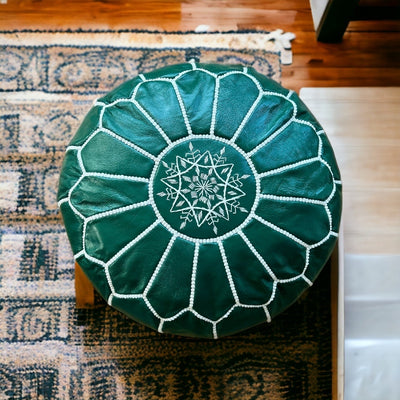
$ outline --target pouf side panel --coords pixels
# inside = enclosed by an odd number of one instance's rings
[[[144,298],[124,298],[112,297],[112,307],[113,307],[131,318],[135,321],[148,327],[154,330],[157,330],[160,322],[158,317],[153,314],[146,304]]]
[[[335,247],[336,243],[338,239],[337,237],[332,235],[323,243],[319,246],[310,250],[310,264],[305,274],[307,278],[313,281],[317,278],[322,269],[328,261]]]
[[[236,132],[241,126],[242,122],[245,122],[245,117],[257,100],[259,95],[259,90],[254,82],[248,77],[242,74],[230,74],[222,77],[219,81],[218,95],[216,104],[215,129],[215,135],[229,139],[234,136]]]
[[[114,89],[98,100],[99,103],[103,103],[107,105],[111,104],[115,101],[122,99],[130,99],[136,86],[143,81],[140,76],[134,78],[125,82]]]
[[[256,250],[269,266],[278,279],[290,279],[302,274],[306,263],[306,247],[302,244],[288,236],[290,232],[281,232],[278,227],[272,225],[268,222],[257,217],[244,228],[243,232],[253,246]]]
[[[274,280],[269,272],[267,265],[262,265],[259,259],[249,246],[240,236],[236,234],[225,240],[224,245],[226,251],[227,259],[230,270],[237,294],[242,304],[259,305],[266,304],[273,294]]]
[[[93,285],[96,290],[102,297],[106,302],[111,294],[111,290],[108,284],[106,275],[104,267],[91,261],[87,260],[84,256],[80,256],[76,260],[80,267],[81,267],[85,274]]]
[[[273,80],[258,72],[253,68],[252,67],[248,67],[248,71],[247,73],[257,79],[261,85],[264,91],[269,92],[273,92],[281,94],[286,97],[289,93],[293,93],[293,92],[287,89],[282,87],[279,83],[274,80]]]
[[[69,146],[79,146],[83,145],[88,138],[99,128],[100,124],[99,124],[102,107],[98,106],[93,106],[89,111],[84,118],[84,119],[71,141]]]
[[[268,306],[268,310],[271,318],[272,319],[290,307],[294,302],[298,300],[302,293],[306,291],[309,287],[308,283],[302,278],[297,279],[283,284],[278,284],[276,292],[275,300]]]
[[[219,246],[215,244],[202,244],[199,250],[195,288],[194,301],[193,307],[198,313],[207,318],[214,321],[222,317],[235,303],[234,295],[233,295],[225,268]]]
[[[342,207],[342,187],[341,183],[336,185],[336,190],[335,194],[329,202],[327,206],[330,212],[332,219],[332,231],[338,234],[339,232],[341,219]]]
[[[127,144],[105,132],[100,131],[81,149],[83,164],[87,172],[93,172],[117,175],[122,175],[134,177],[143,177],[148,178],[154,165],[154,161],[150,159],[138,151]]]
[[[67,235],[73,252],[75,255],[82,251],[83,247],[82,235],[83,227],[83,220],[75,214],[68,203],[64,202],[64,203],[60,204],[60,209],[62,216],[63,221],[66,228]]]
[[[222,337],[231,335],[235,334],[239,332],[240,327],[242,327],[241,331],[249,329],[263,322],[267,321],[267,316],[264,308],[261,307],[257,308],[251,308],[237,307],[230,312],[229,318],[222,319],[217,325],[217,331],[218,337]]]
[[[109,273],[115,289],[118,294],[142,294],[151,282],[151,278],[156,271],[164,263],[162,256],[166,249],[171,238],[171,234],[160,225],[158,225],[145,236],[138,241],[127,250],[113,263],[109,267]]]
[[[185,71],[192,69],[192,65],[189,63],[181,63],[183,64],[179,64],[171,65],[154,70],[143,74],[143,75],[147,81],[148,80],[160,78],[166,78],[173,79],[179,74]]]
[[[139,203],[148,201],[148,184],[145,182],[137,182],[124,179],[96,176],[85,176],[75,187],[71,194],[70,199],[71,203],[80,213],[86,217],[92,217],[104,213],[114,212],[118,209],[123,208],[135,207]]]
[[[175,319],[170,321],[165,321],[162,326],[162,332],[176,334],[191,337],[207,338],[209,339],[216,338],[214,335],[213,325],[209,322],[199,318],[193,313],[189,311],[186,311]]]
[[[85,243],[87,253],[91,256],[100,259],[105,262],[109,261],[116,254],[139,235],[146,231],[156,220],[156,217],[153,210],[149,205],[125,211],[122,218],[120,214],[115,214],[109,215],[97,220],[89,221],[86,228]]]
[[[328,135],[322,134],[320,137],[322,143],[321,150],[321,158],[329,164],[329,167],[332,172],[333,176],[335,180],[340,181],[341,177],[337,162],[331,145],[327,136]]]
[[[209,134],[210,132],[212,114],[214,99],[216,81],[214,77],[200,70],[195,70],[181,76],[180,78],[176,80],[177,87],[181,96],[191,130],[193,134]]]
[[[167,145],[167,141],[157,129],[143,114],[131,101],[122,101],[105,109],[102,120],[102,126],[107,129],[113,134],[116,134],[124,140],[135,145],[154,156],[158,155]]]
[[[58,186],[57,201],[67,198],[71,189],[78,181],[82,175],[82,171],[77,160],[77,150],[73,150],[69,149],[65,154],[61,170]]]
[[[173,141],[186,136],[188,133],[184,120],[183,112],[179,103],[178,97],[182,94],[176,92],[171,81],[149,81],[141,84],[136,93],[135,100],[160,128],[167,137]]]
[[[174,242],[170,250],[162,254],[165,258],[151,285],[147,294],[147,298],[160,316],[164,318],[170,318],[175,316],[184,309],[190,306],[191,294],[193,289],[191,284],[192,278],[195,272],[193,266],[195,248],[194,244],[178,238]]]
[[[242,65],[234,64],[228,64],[230,65],[224,64],[212,64],[198,63],[196,68],[200,68],[205,69],[210,72],[219,75],[223,75],[227,72],[232,71],[243,71],[243,67]]]

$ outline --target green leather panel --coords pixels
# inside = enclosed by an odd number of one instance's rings
[[[302,245],[283,234],[257,220],[253,220],[242,230],[250,242],[257,251],[269,266],[278,279],[286,279],[293,278],[301,274],[304,268],[306,259],[306,249]]]
[[[237,332],[237,324],[244,324],[249,327],[257,325],[265,321],[267,317],[263,308],[245,308],[237,307],[230,313],[229,317],[222,320],[218,325],[218,336],[224,336],[233,334]]]
[[[77,150],[69,150],[65,155],[62,168],[64,169],[68,168],[68,174],[62,174],[59,179],[58,196],[59,199],[66,198],[70,190],[76,183],[82,175],[82,171],[78,163],[74,162],[77,160]]]
[[[96,214],[114,210],[121,207],[128,207],[133,203],[137,203],[146,201],[148,197],[148,183],[132,181],[122,178],[115,178],[96,176],[86,176],[78,183],[75,190],[71,195],[71,203],[80,213],[86,217],[92,216]]]
[[[276,295],[274,300],[268,307],[271,318],[273,318],[277,315],[283,311],[296,301],[303,292],[308,288],[308,284],[302,279],[296,279],[298,280],[289,281],[282,284],[277,284]]]
[[[318,156],[319,140],[313,129],[307,125],[293,122],[277,136],[265,146],[260,148],[251,158],[259,172],[265,172],[316,157]]]
[[[270,274],[267,270],[268,266],[264,266],[239,235],[233,235],[227,239],[224,243],[227,258],[235,288],[239,299],[246,299],[246,303],[251,305],[264,304],[268,302],[273,293],[274,282]]]
[[[237,145],[247,152],[249,152],[262,143],[285,125],[294,115],[294,110],[292,104],[284,98],[273,95],[264,95],[258,103],[236,141]],[[263,129],[259,129],[261,125]]]
[[[162,129],[171,140],[175,140],[187,136],[186,128],[176,93],[172,84],[170,81],[156,81],[154,82],[145,82],[141,84],[137,91],[135,99]],[[181,118],[177,118],[177,116],[181,116]]]
[[[177,86],[182,97],[183,104],[187,114],[191,128],[194,134],[208,134],[210,129],[212,115],[209,111],[213,109],[214,95],[216,83],[214,78],[205,72],[199,72],[200,77],[196,74],[185,74],[176,81]],[[202,85],[198,85],[198,81],[200,78],[202,82]]]
[[[113,277],[114,287],[117,292],[121,294],[140,294],[145,290],[160,261],[160,255],[167,247],[171,236],[162,226],[157,226],[144,237],[128,249],[119,259],[117,263],[112,263],[109,268],[110,274]],[[161,251],[159,252],[153,251],[154,247],[155,242]],[[120,268],[122,264],[125,268]],[[135,270],[135,273],[130,272]]]
[[[88,221],[86,229],[85,244],[87,253],[91,256],[106,262],[112,258],[116,254],[125,246],[133,240],[156,220],[154,212],[150,206],[132,209],[125,211],[121,219],[121,214],[113,214],[97,220]]]
[[[262,88],[265,92],[273,92],[286,96],[291,92],[287,89],[283,87],[277,82],[266,77],[258,72],[253,68],[248,68],[248,75],[252,76],[253,77],[258,81]]]
[[[117,100],[124,99],[130,99],[133,93],[133,89],[140,83],[143,81],[139,76],[135,78],[127,81],[122,84],[111,91],[98,100],[102,103],[106,104],[110,104]]]
[[[219,248],[216,244],[204,244],[199,250],[198,265],[195,286],[194,309],[203,316],[212,320],[217,320],[223,316],[234,304],[235,300],[232,293]],[[213,307],[210,307],[210,299],[212,299]]]
[[[233,136],[241,124],[246,115],[259,95],[259,91],[255,83],[247,76],[235,74],[231,74],[220,79],[219,84],[220,89],[219,90],[216,114],[216,125],[215,129],[218,136],[229,138]],[[229,107],[225,106],[229,103]]]
[[[244,330],[256,324],[269,321],[295,301],[316,278],[333,250],[339,231],[342,189],[338,167],[330,144],[323,129],[297,95],[248,67],[192,63],[175,65],[141,75],[121,85],[95,103],[67,149],[59,181],[58,201],[74,255],[88,277],[107,302],[133,319],[159,331],[195,337],[216,338]]]
[[[304,203],[296,201],[285,201],[273,199],[262,199],[259,204],[256,213],[266,220],[284,230],[289,232],[307,244],[313,244],[317,243],[329,234],[330,230],[329,219],[324,206],[320,204]]]
[[[102,119],[103,127],[122,138],[129,141],[131,136],[134,135],[137,139],[135,141],[135,145],[149,153],[156,155],[160,153],[167,145],[166,140],[161,136],[159,132],[135,105],[129,101],[121,101],[114,106],[106,108]]]
[[[129,315],[136,321],[144,325],[156,330],[158,328],[159,322],[158,318],[153,314],[149,311],[148,307],[145,302],[142,298],[121,298],[115,297],[113,300],[113,307],[117,309],[125,314]]]
[[[85,117],[82,123],[78,129],[70,144],[70,145],[77,146],[83,145],[90,135],[98,129],[100,125],[100,120],[101,108],[98,106],[94,106],[88,113]]]
[[[200,337],[212,339],[213,337],[213,328],[211,324],[206,321],[199,318],[195,315],[189,312],[185,312],[175,319],[170,321],[166,321],[163,325],[163,332],[176,334],[186,336]]]
[[[317,200],[321,201],[327,199],[335,187],[331,179],[331,173],[328,167],[318,161],[314,161],[303,165],[276,173],[265,177],[261,179],[261,192],[264,194],[277,196],[306,198],[312,200]]]
[[[155,278],[150,288],[147,296],[150,302],[160,316],[164,318],[170,318],[176,315],[183,309],[189,307],[191,292],[191,281],[193,273],[193,261],[195,248],[194,244],[188,243],[187,241],[177,238],[173,244],[163,264]],[[170,293],[174,293],[176,298],[175,302],[164,301],[170,296]]]
[[[60,204],[60,211],[61,211],[64,223],[68,226],[67,232],[68,238],[72,248],[73,253],[75,254],[79,253],[82,249],[83,245],[82,239],[83,225],[83,221],[75,214],[71,208],[67,203]]]
[[[149,176],[154,165],[154,162],[130,146],[104,132],[100,131],[89,141],[81,151],[85,169],[89,172],[96,172],[119,175],[145,177]]]
[[[102,295],[104,299],[107,299],[111,293],[111,290],[108,283],[105,270],[103,266],[96,263],[92,261],[90,261],[85,257],[81,256],[76,259],[77,262],[84,271],[89,280],[91,281],[95,289]]]

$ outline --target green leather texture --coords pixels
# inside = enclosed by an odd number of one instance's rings
[[[130,80],[95,102],[67,149],[59,181],[58,201],[75,258],[95,287],[107,302],[135,320],[161,332],[208,338],[216,338],[236,333],[271,319],[292,304],[313,282],[329,257],[337,240],[341,211],[341,181],[334,155],[325,132],[296,94],[248,67],[204,64],[191,62],[157,70]]]

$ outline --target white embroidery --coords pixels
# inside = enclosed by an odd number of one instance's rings
[[[229,221],[230,215],[239,212],[248,213],[249,211],[240,205],[239,199],[247,194],[241,190],[242,182],[250,176],[248,175],[233,174],[234,164],[228,162],[224,156],[225,146],[217,153],[212,155],[209,151],[202,153],[189,142],[188,151],[184,157],[176,156],[175,163],[168,164],[163,162],[166,176],[160,180],[165,184],[165,191],[157,192],[158,196],[163,197],[172,202],[170,213],[179,213],[182,221],[180,229],[185,228],[188,223],[195,222],[198,228],[205,223],[213,226],[214,234],[218,235],[218,222],[222,219]]]

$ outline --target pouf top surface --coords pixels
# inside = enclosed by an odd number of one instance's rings
[[[67,149],[60,177],[58,200],[75,258],[95,287],[108,303],[134,319],[159,331],[190,336],[215,338],[235,333],[270,319],[295,301],[315,279],[327,260],[337,240],[341,210],[341,180],[332,149],[324,131],[296,94],[248,67],[190,63],[171,66],[134,78],[95,102]]]

